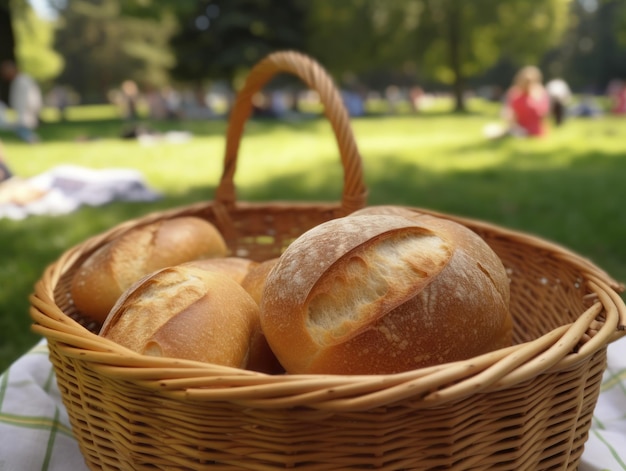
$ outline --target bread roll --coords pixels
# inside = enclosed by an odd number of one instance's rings
[[[352,215],[326,222],[305,233],[288,247],[268,277],[261,305],[262,328],[273,351],[288,373],[353,374],[378,374],[395,373],[471,357],[512,344],[512,321],[509,311],[509,281],[500,259],[480,237],[466,227],[448,220],[425,215],[410,219],[395,214]]]
[[[258,305],[264,284],[264,277],[276,260],[270,266],[268,262],[259,263],[249,259],[237,257],[226,257],[197,260],[183,264],[183,266],[191,266],[220,273],[231,278],[243,287]],[[272,352],[259,325],[259,329],[253,336],[251,343],[251,350],[247,369],[270,374],[284,373],[284,370]]]
[[[225,241],[215,227],[207,221],[193,217],[179,217],[134,228],[95,251],[79,268],[73,277],[70,289],[75,306],[83,314],[101,324],[121,294],[140,278],[161,268],[176,265],[199,258],[216,257],[224,257],[227,252]]]
[[[255,266],[251,268],[241,283],[243,288],[249,293],[256,302],[260,305],[263,291],[267,277],[272,268],[276,265],[279,259],[276,258],[268,260],[259,263]]]
[[[205,259],[185,263],[183,266],[192,266],[217,272],[230,277],[241,285],[259,306],[266,276],[278,259],[274,259],[260,263],[248,259],[236,257]],[[284,370],[272,352],[260,327],[252,342],[252,349],[247,369],[272,374],[284,373]]]
[[[114,306],[102,327],[100,335],[141,354],[163,357],[169,357],[193,360],[246,369],[253,356],[257,357],[264,352],[258,343],[260,333],[259,308],[241,286],[229,277],[214,271],[180,265],[173,267],[165,268],[143,278],[126,291]]]
[[[190,266],[212,271],[218,272],[230,277],[235,281],[240,284],[248,274],[249,271],[259,264],[259,263],[249,259],[237,257],[221,257],[217,258],[211,258],[195,260],[193,261],[184,263],[183,265]]]

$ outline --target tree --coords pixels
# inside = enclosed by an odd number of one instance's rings
[[[158,86],[168,83],[173,79],[199,85],[206,80],[224,79],[231,83],[244,71],[272,50],[287,48],[302,49],[303,41],[301,0],[203,0],[196,2],[179,2],[156,0],[67,0],[56,2],[61,16],[61,26],[57,35],[56,46],[68,60],[62,76],[63,81],[74,86],[81,94],[91,95],[95,101],[101,99],[108,89],[128,78],[133,79],[143,85]]]
[[[0,62],[7,60],[15,61],[15,37],[12,24],[12,12],[8,0],[0,0]],[[0,101],[8,102],[8,84],[4,80],[0,80]]]
[[[387,4],[370,0],[346,0],[342,2],[335,2],[328,0],[313,0],[308,5],[307,20],[311,33],[308,46],[314,56],[323,62],[324,66],[337,75],[348,74],[357,74],[377,68],[387,62],[393,62],[396,55],[391,47],[393,32],[398,24],[390,16],[394,13],[400,11],[397,7],[397,1],[391,0]]]
[[[52,47],[54,39],[55,27],[52,22],[39,17],[30,7],[14,16],[13,25],[16,43],[15,48],[15,54],[21,70],[26,72],[39,82],[45,84],[56,78],[63,68],[64,60]]]
[[[211,79],[223,79],[233,86],[240,75],[270,52],[280,49],[294,49],[303,50],[305,33],[303,22],[304,9],[302,0],[203,0],[196,3],[196,7],[191,11],[180,11],[181,29],[172,39],[171,44],[176,54],[177,61],[172,74],[180,80],[195,82]]]
[[[612,79],[626,79],[626,4],[620,0],[604,0],[593,2],[573,2],[571,10],[572,22],[565,39],[550,55],[545,62],[552,75],[562,75],[567,77],[572,86],[580,90],[603,93]]]
[[[542,55],[560,39],[565,29],[568,10],[569,0],[552,0],[540,2],[530,2],[522,0],[478,0],[461,4],[453,0],[425,1],[421,26],[417,28],[417,43],[421,44],[420,55],[426,65],[441,82],[452,84],[455,101],[455,110],[460,111],[465,109],[463,97],[466,79],[483,72],[502,58],[516,64],[538,63]]]
[[[14,61],[24,71],[31,75],[38,81],[44,83],[51,80],[57,76],[63,66],[63,59],[52,47],[54,25],[48,21],[39,18],[26,0],[0,0],[0,62],[7,60]],[[8,101],[8,84],[0,80],[0,101]]]
[[[327,63],[339,68],[351,67],[355,70],[394,64],[396,68],[411,66],[424,76],[452,86],[455,99],[455,110],[465,110],[464,99],[465,83],[468,78],[485,71],[502,57],[507,57],[518,63],[537,62],[543,53],[557,42],[565,28],[569,0],[548,0],[541,2],[522,0],[475,0],[471,2],[452,0],[349,0],[338,5],[330,0],[313,0],[311,4],[311,19],[315,24],[317,46],[313,46],[317,54]],[[346,49],[346,44],[351,44],[351,55]],[[350,18],[349,9],[357,12]],[[341,66],[341,56],[347,58]]]
[[[169,69],[174,65],[174,58],[167,43],[177,27],[175,18],[169,9],[153,4],[148,0],[103,0],[96,2],[88,0],[68,0],[59,8],[60,24],[56,38],[55,45],[66,59],[66,66],[61,76],[62,82],[73,87],[83,97],[83,101],[102,101],[112,87],[116,87],[124,80],[131,79],[143,86],[158,86],[169,82]]]

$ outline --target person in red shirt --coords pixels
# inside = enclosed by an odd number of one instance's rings
[[[626,82],[621,80],[617,80],[613,82],[613,83],[609,92],[609,97],[611,101],[611,112],[614,114],[626,114]]]
[[[533,66],[528,66],[521,69],[516,75],[512,87],[508,90],[506,98],[506,104],[508,112],[508,118],[510,126],[510,134],[525,136],[542,136],[545,132],[545,118],[550,110],[550,99],[542,83],[542,75],[539,69]]]

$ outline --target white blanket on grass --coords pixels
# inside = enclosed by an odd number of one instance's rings
[[[150,202],[158,199],[162,196],[147,185],[141,173],[137,170],[120,168],[104,169],[93,169],[72,165],[61,165],[53,168],[48,171],[23,181],[32,188],[42,191],[42,196],[25,204],[17,204],[10,202],[0,203],[0,219],[6,218],[20,220],[33,215],[48,215],[53,216],[71,213],[83,205],[94,206],[101,206],[114,201]]]

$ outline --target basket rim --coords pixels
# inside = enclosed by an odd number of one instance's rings
[[[561,326],[535,339],[465,360],[399,373],[383,375],[272,375],[246,370],[187,360],[150,357],[136,353],[89,331],[67,315],[57,306],[54,295],[55,288],[61,277],[88,251],[136,225],[211,207],[209,202],[161,212],[125,222],[70,248],[55,262],[49,266],[36,284],[30,299],[33,330],[46,338],[52,347],[68,357],[87,362],[98,374],[132,382],[155,393],[181,400],[196,401],[214,400],[236,402],[252,407],[267,408],[306,406],[326,410],[363,410],[408,398],[419,401],[421,407],[438,405],[472,394],[506,388],[557,369],[569,369],[626,334],[626,306],[618,293],[623,287],[590,261],[561,246],[536,236],[478,220],[448,215],[419,208],[412,209],[454,219],[475,227],[494,232],[546,251],[577,267],[584,275],[593,300],[590,306],[575,322]],[[256,210],[284,205],[294,208],[320,205],[312,203],[263,203],[237,202],[235,208]],[[603,310],[604,321],[574,354],[574,348],[592,327]],[[330,208],[337,205],[323,203]]]

